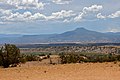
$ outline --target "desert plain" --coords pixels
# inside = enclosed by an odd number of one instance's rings
[[[58,64],[56,65],[44,64],[37,62],[27,62],[26,64],[22,64],[21,67],[5,68],[0,68],[0,80],[120,80],[120,62],[114,63],[115,62],[103,63],[84,63],[68,64]]]

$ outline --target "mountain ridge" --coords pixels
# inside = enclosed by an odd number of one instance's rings
[[[75,30],[69,31],[59,34],[49,34],[33,35],[10,35],[9,37],[9,34],[5,35],[5,34],[1,36],[0,34],[0,44],[7,43],[49,43],[53,42],[51,43],[58,42],[74,42],[89,43],[119,43],[120,41],[120,32],[114,33],[110,32],[106,33],[103,33],[95,31],[88,30],[84,28],[76,28]]]

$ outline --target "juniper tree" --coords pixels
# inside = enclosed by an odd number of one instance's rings
[[[19,47],[18,49],[15,45],[9,44],[5,44],[0,50],[0,51],[1,65],[5,68],[9,67],[10,65],[14,66],[12,65],[16,66],[19,62],[20,64],[20,52]]]

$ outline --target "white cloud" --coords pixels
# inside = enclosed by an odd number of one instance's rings
[[[22,14],[18,12],[14,13],[11,12],[11,14],[2,16],[1,19],[4,21],[12,22],[21,21],[28,21],[41,20],[45,20],[43,21],[50,20],[61,20],[67,18],[69,18],[76,15],[74,13],[72,10],[65,11],[67,10],[62,10],[59,12],[52,13],[50,16],[43,15],[45,14],[37,13],[39,12],[32,14],[31,12],[27,11],[23,13]]]
[[[13,12],[10,10],[8,10],[0,9],[0,15],[9,15]]]
[[[24,21],[31,21],[38,20],[45,21],[49,21],[53,20],[54,22],[54,20],[58,21],[67,22],[67,23],[72,21],[77,22],[85,20],[92,20],[96,19],[96,17],[99,19],[114,18],[120,17],[120,11],[115,11],[117,12],[110,14],[112,15],[101,15],[103,14],[99,11],[104,7],[101,5],[92,5],[89,7],[85,7],[80,11],[82,12],[77,13],[76,11],[76,13],[72,10],[63,10],[56,12],[54,12],[49,15],[45,15],[41,13],[36,11],[37,12],[28,11],[24,10],[24,12],[17,12],[20,10],[16,11],[18,10],[14,11],[16,10],[9,10],[1,9],[0,7],[0,20],[4,22],[9,22]],[[35,5],[38,3],[41,3],[37,0],[6,0],[8,1],[7,4],[11,5],[15,5],[15,6],[27,8],[32,7],[37,8],[37,6],[32,6]],[[63,1],[67,1],[69,0],[65,0]],[[62,1],[64,0],[59,0]],[[8,3],[9,2],[11,3]]]
[[[43,9],[45,4],[41,2],[38,1],[40,0],[5,0],[5,2],[6,4],[14,6],[19,9],[30,9],[28,8],[32,9],[30,8],[37,9]]]
[[[97,18],[101,19],[105,19],[107,17],[105,16],[104,16],[100,13],[98,13],[97,16]]]
[[[35,20],[45,20],[46,18],[46,16],[40,13],[36,13],[30,17],[32,18],[30,19]]]
[[[52,0],[53,3],[58,4],[68,4],[73,0]]]
[[[108,15],[108,18],[115,18],[120,17],[120,11],[116,11],[116,12],[110,15]]]
[[[10,16],[6,16],[0,17],[5,21],[22,21],[26,19],[30,16],[31,13],[29,12],[25,12],[22,14],[21,14],[18,12],[14,13],[13,12]]]
[[[83,12],[78,13],[80,14],[74,18],[74,21],[77,22],[82,20],[83,18],[84,17],[91,13],[91,12],[95,13],[93,12],[98,12],[103,8],[102,5],[93,5],[89,7],[84,7],[82,11]]]
[[[1,19],[5,21],[5,20],[8,21],[25,21],[40,20],[46,20],[44,21],[48,20],[46,21],[53,20],[59,20],[64,22],[68,22],[75,21],[75,22],[80,21],[84,18],[86,18],[86,15],[88,18],[87,14],[88,15],[92,12],[99,12],[102,8],[102,6],[100,5],[93,5],[90,7],[84,7],[82,11],[83,12],[80,12],[76,17],[76,13],[74,11],[70,10],[62,10],[58,12],[53,12],[51,15],[47,16],[38,12],[33,14],[32,13],[32,12],[27,11],[23,13],[19,13],[19,12],[14,13],[10,11],[6,11],[6,13],[10,14],[8,15],[2,16]],[[102,18],[104,17],[100,14],[99,14],[96,16],[100,18],[101,16]],[[24,1],[23,3],[25,4],[27,2]],[[31,2],[33,1],[29,2],[29,3],[33,3]]]
[[[97,15],[97,18],[101,19],[105,19],[114,18],[120,17],[120,11],[116,11],[116,12],[106,16],[101,14],[102,13],[98,13]]]
[[[80,21],[83,19],[84,13],[80,12],[79,15],[74,18],[74,20],[75,22]]]
[[[71,17],[77,15],[71,10],[67,10],[69,11],[63,10],[62,10],[59,12],[52,13],[52,15],[47,17],[48,20],[53,20],[66,18]]]
[[[40,13],[31,14],[33,13],[26,11],[28,12],[24,12],[23,14],[18,13],[20,12],[13,13],[9,16],[4,16],[0,18],[4,21],[12,22],[21,21],[27,21],[40,20],[45,20],[46,16]]]
[[[72,21],[72,19],[64,19],[63,21],[64,23],[68,23]]]
[[[13,11],[9,10],[0,9],[0,24],[2,24],[9,23],[5,21],[4,23],[2,17],[4,16],[8,16],[12,14],[12,12]]]
[[[62,22],[67,22],[65,23],[71,22],[67,19],[66,19]]]
[[[83,10],[84,13],[91,12],[97,12],[101,10],[102,8],[103,10],[103,6],[101,5],[93,5],[89,7],[84,7]]]

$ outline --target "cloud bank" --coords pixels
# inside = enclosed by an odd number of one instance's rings
[[[81,11],[77,12],[76,12],[72,10],[63,10],[65,9],[55,12],[50,13],[52,14],[46,15],[38,10],[39,9],[44,9],[45,3],[42,2],[38,0],[6,0],[0,3],[5,4],[6,4],[10,6],[14,6],[9,8],[12,8],[10,9],[5,9],[1,7],[0,10],[0,23],[7,22],[26,22],[39,20],[40,21],[60,21],[68,23],[69,22],[78,22],[86,20],[103,19],[107,19],[111,18],[111,19],[120,17],[120,11],[116,11],[115,13],[111,13],[110,15],[102,15],[101,10],[103,10],[103,5],[97,5],[95,4],[90,6],[84,7],[83,8]],[[73,0],[52,0],[53,3],[60,4],[68,4]],[[35,12],[29,11],[28,9],[34,9],[37,11]],[[20,10],[24,10],[23,12],[19,12],[19,8]]]
[[[30,8],[35,9],[43,9],[45,5],[45,4],[41,2],[38,0],[5,0],[4,2],[5,4],[13,6],[18,9],[32,9]]]

